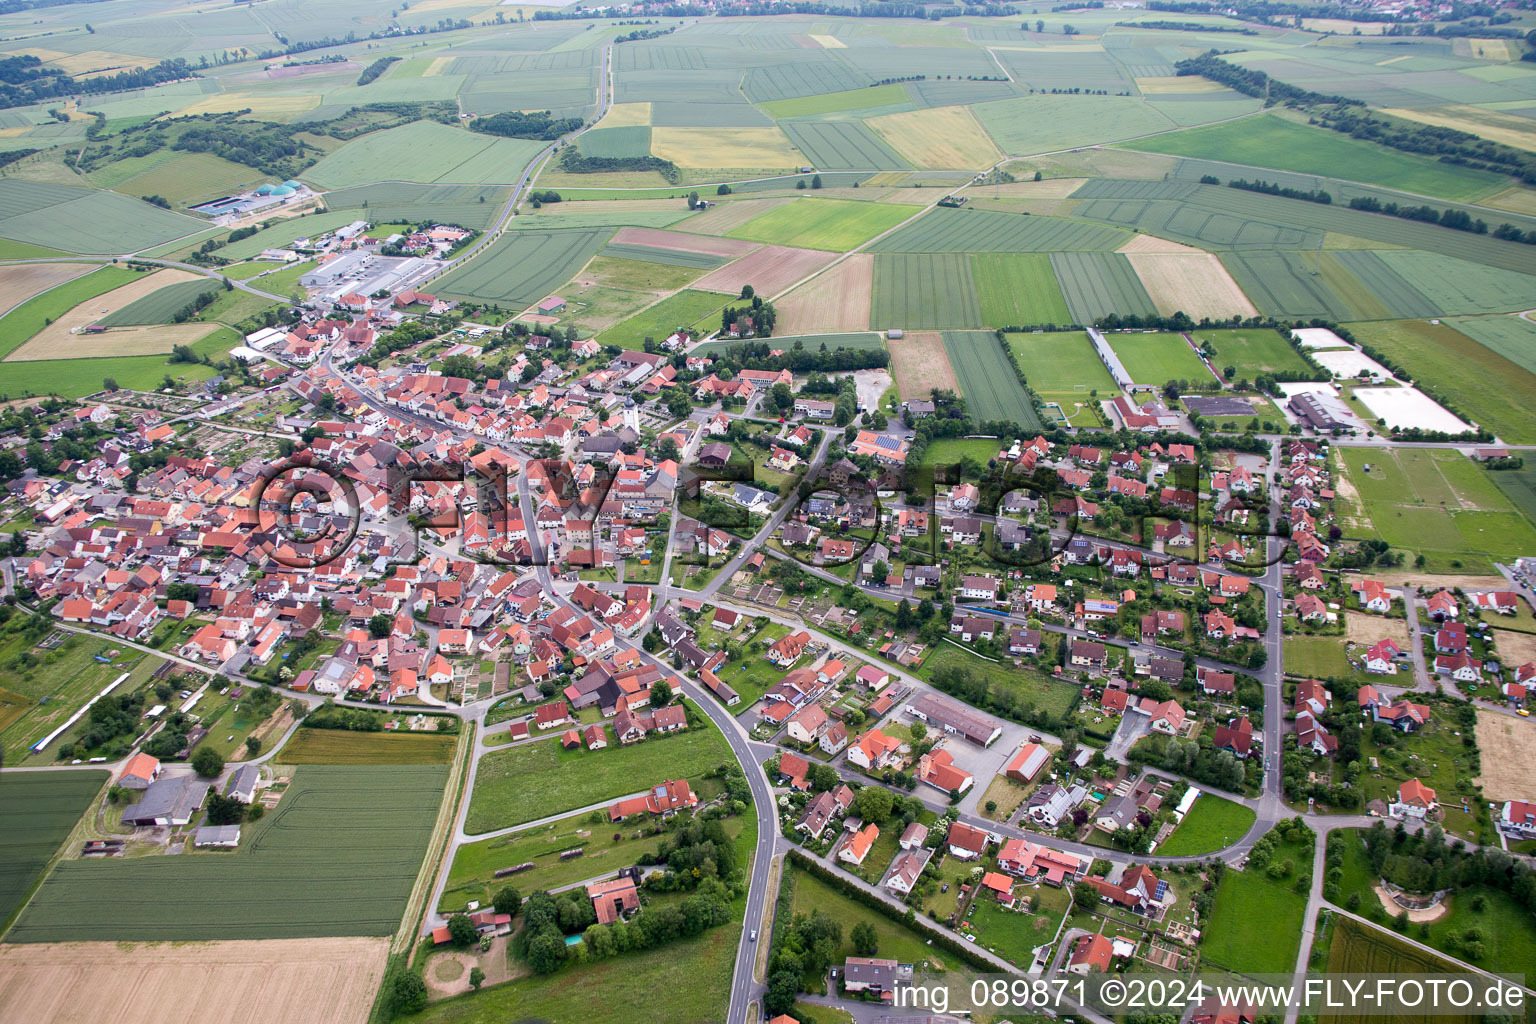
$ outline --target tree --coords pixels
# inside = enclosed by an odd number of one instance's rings
[[[665,406],[674,417],[681,418],[688,416],[692,410],[692,403],[685,389],[681,387],[676,387],[668,390],[664,400]]]
[[[794,403],[794,397],[791,386],[781,381],[773,385],[770,393],[773,405],[781,412],[791,407]]]
[[[814,174],[811,182],[810,189],[818,189],[822,188],[822,180],[820,174]]]
[[[699,202],[699,193],[695,190],[689,193],[688,200],[688,209],[692,210],[697,209]]]
[[[566,952],[566,947],[558,928],[546,927],[528,941],[526,957],[531,968],[538,974],[549,974],[559,969]]]
[[[927,734],[927,727],[925,723],[920,721],[915,721],[910,724],[909,731],[914,742],[920,742],[926,738]]]
[[[680,452],[676,442],[670,435],[660,438],[656,448],[656,457],[661,460],[675,460],[679,458]]]
[[[665,642],[657,630],[653,628],[644,637],[642,641],[642,647],[648,653],[653,653],[661,648]]]
[[[515,917],[520,910],[522,901],[518,889],[511,886],[505,886],[498,889],[493,896],[492,901],[493,908],[497,914],[505,914]]]
[[[260,739],[254,736],[248,736],[245,740],[245,746],[248,757],[254,757],[259,754],[262,744]]]
[[[421,973],[413,970],[402,970],[393,976],[389,989],[389,1003],[397,1015],[414,1014],[425,1008],[428,1000],[428,991]]]
[[[477,991],[485,979],[485,973],[479,966],[471,968],[469,975],[469,982],[472,988]]]
[[[371,616],[368,621],[368,628],[370,636],[375,639],[382,639],[389,636],[393,626],[393,621],[390,616],[381,613]]]
[[[1080,881],[1073,886],[1072,893],[1072,899],[1075,906],[1082,910],[1089,910],[1097,906],[1099,901],[1099,894],[1097,888],[1085,881]]]
[[[733,190],[731,188],[728,184],[722,184],[717,187],[717,194],[722,196],[731,194]]]
[[[199,745],[193,752],[191,758],[191,765],[199,776],[206,778],[213,778],[218,776],[223,770],[225,763],[223,757],[211,745]]]
[[[795,971],[782,970],[776,972],[770,977],[767,990],[763,999],[763,1013],[770,1017],[786,1014],[793,1008],[800,985],[800,975]]]
[[[447,924],[449,935],[453,944],[461,948],[467,947],[477,939],[478,933],[473,921],[465,914],[456,914],[449,917]]]
[[[673,694],[671,687],[664,679],[659,679],[650,687],[650,704],[652,708],[659,708],[664,707],[672,700]]]
[[[878,935],[870,922],[861,922],[853,927],[850,936],[855,952],[860,956],[870,957],[875,955],[878,950]]]
[[[866,822],[880,823],[889,818],[894,806],[894,795],[883,787],[870,785],[863,788],[855,798],[852,809],[855,814]]]

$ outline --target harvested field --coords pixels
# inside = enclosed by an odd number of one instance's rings
[[[120,287],[80,303],[10,353],[7,361],[20,361],[141,354],[169,352],[175,344],[189,344],[216,328],[213,324],[202,323],[130,328],[89,335],[71,333],[74,329],[97,323],[107,313],[119,310],[167,285],[204,279],[199,275],[176,269],[165,269],[144,276]]]
[[[1150,95],[1217,93],[1224,92],[1226,88],[1218,82],[1192,75],[1193,76],[1139,77],[1135,79],[1136,86],[1143,94]]]
[[[896,151],[920,169],[961,169],[980,170],[998,163],[1004,157],[968,107],[952,106],[892,114],[871,119],[866,123]]]
[[[630,103],[617,103],[612,105],[607,113],[595,127],[603,128],[647,126],[651,123],[652,107],[651,102],[634,102]]]
[[[50,263],[46,264],[18,265],[0,267],[0,292],[5,310],[54,287],[96,268],[93,264]]]
[[[1071,197],[1088,179],[1079,177],[1046,178],[1040,181],[1022,181],[996,185],[975,186],[967,190],[967,194],[979,198],[1059,199]]]
[[[1487,799],[1494,801],[1513,799],[1528,799],[1530,795],[1530,765],[1536,761],[1536,721],[1518,718],[1495,712],[1478,709],[1475,732],[1481,759],[1481,776],[1478,780]]]
[[[613,237],[613,244],[629,244],[687,252],[704,253],[733,259],[744,255],[756,248],[758,243],[733,239],[708,237],[655,228],[623,227]]]
[[[1536,661],[1536,634],[1496,629],[1492,632],[1501,662],[1513,665],[1520,665]]]
[[[892,369],[900,395],[904,400],[927,398],[934,388],[951,390],[960,394],[958,379],[949,360],[942,333],[934,332],[906,332],[904,338],[887,340],[892,359]]]
[[[1119,248],[1117,252],[1127,255],[1144,254],[1202,254],[1203,250],[1149,234],[1139,233]]]
[[[1370,645],[1382,639],[1391,639],[1402,649],[1406,651],[1410,649],[1408,625],[1405,620],[1364,613],[1346,612],[1345,617],[1346,640],[1351,643]]]
[[[1181,310],[1194,319],[1209,318],[1220,321],[1238,313],[1244,317],[1257,316],[1258,312],[1215,255],[1207,253],[1183,254],[1141,252],[1128,255],[1129,260],[1159,312],[1166,316]]]
[[[657,157],[673,161],[680,167],[697,168],[788,168],[800,166],[803,158],[780,128],[775,127],[694,127],[652,127],[651,152]]]
[[[794,197],[780,196],[770,198],[734,201],[720,204],[712,209],[688,218],[686,222],[679,226],[680,230],[710,234],[724,234],[777,207],[791,202]]]
[[[816,250],[767,245],[714,271],[697,281],[695,288],[738,295],[744,285],[751,284],[759,295],[772,296],[833,261],[837,254]]]
[[[778,315],[777,330],[783,335],[868,331],[873,277],[873,256],[861,253],[849,257],[840,264],[792,291],[775,303]]]
[[[363,1024],[367,1019],[384,970],[388,949],[387,938],[309,939],[142,945],[104,942],[0,945],[0,1018],[37,1024],[66,1024],[88,1020],[114,1021],[120,1024],[149,1024],[167,1019],[167,1006],[197,1007],[197,1017],[208,1024],[264,1024],[270,1020],[293,1024]]]

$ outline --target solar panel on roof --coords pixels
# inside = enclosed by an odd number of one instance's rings
[[[1165,894],[1168,888],[1168,882],[1160,880],[1158,883],[1155,891],[1154,900],[1161,901]]]

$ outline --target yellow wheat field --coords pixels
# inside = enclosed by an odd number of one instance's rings
[[[1135,78],[1136,85],[1143,94],[1153,95],[1170,94],[1193,94],[1222,92],[1226,88],[1219,83],[1196,75],[1188,76],[1144,77]]]
[[[1179,310],[1196,319],[1207,317],[1218,319],[1234,315],[1257,316],[1258,311],[1232,278],[1216,256],[1211,254],[1133,253],[1127,256],[1160,314],[1169,315]]]
[[[618,127],[649,126],[651,121],[652,107],[651,102],[633,102],[631,103],[617,103],[611,106],[608,112],[595,126],[603,128]]]
[[[967,107],[951,106],[891,114],[870,119],[866,123],[899,153],[920,169],[983,169],[998,163],[1004,157]]]

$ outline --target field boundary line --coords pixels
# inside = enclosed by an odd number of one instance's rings
[[[427,904],[433,894],[439,870],[447,869],[443,862],[456,852],[453,842],[460,804],[466,796],[467,765],[477,746],[476,719],[461,719],[459,746],[433,828],[432,839],[407,900],[402,922],[390,942],[389,955],[407,952],[413,947],[426,916],[433,911]]]

